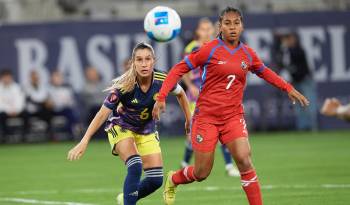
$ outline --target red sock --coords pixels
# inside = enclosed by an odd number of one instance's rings
[[[260,187],[255,170],[251,170],[246,172],[241,173],[241,183],[244,190],[247,196],[249,203],[249,205],[262,205],[262,198],[261,194]]]
[[[172,180],[175,185],[181,184],[185,184],[192,183],[194,181],[196,181],[196,178],[194,174],[194,167],[192,166],[187,166],[182,169],[175,172],[176,173],[172,175]]]

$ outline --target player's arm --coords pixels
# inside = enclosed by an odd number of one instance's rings
[[[307,106],[310,104],[309,103],[308,99],[299,92],[294,87],[273,71],[264,65],[260,59],[256,54],[251,48],[247,48],[250,50],[248,50],[252,58],[252,64],[250,68],[250,71],[254,73],[259,77],[263,79],[272,85],[288,93],[288,95],[294,105],[297,101],[303,106]]]
[[[119,100],[118,93],[117,94],[115,90],[108,95],[100,109],[95,116],[88,127],[88,128],[80,142],[73,148],[68,152],[68,154],[67,159],[71,161],[80,159],[84,153],[87,147],[89,142],[93,136],[106,120],[107,120],[109,116],[118,104]]]
[[[155,104],[152,111],[152,116],[154,120],[160,120],[160,113],[164,112],[166,107],[165,105],[165,101],[166,97],[170,91],[177,83],[185,73],[189,72],[190,70],[186,63],[182,60],[181,62],[174,66],[170,71],[163,83],[158,96]]]
[[[68,156],[67,159],[71,161],[80,159],[84,153],[90,140],[92,137],[106,120],[111,113],[113,111],[111,110],[103,105],[102,105],[100,109],[97,113],[94,118],[91,122],[86,132],[80,142],[73,148],[68,152]]]
[[[180,85],[177,84],[176,88],[172,91],[172,94],[176,95],[178,102],[185,116],[185,128],[186,134],[188,134],[190,130],[191,114],[189,104],[189,102],[185,93],[183,89]]]
[[[331,117],[335,117],[343,120],[350,121],[350,104],[344,105],[342,105],[338,99],[334,98],[327,98],[324,103],[321,109],[321,114]]]
[[[211,48],[208,46],[203,46],[198,50],[193,52],[185,57],[181,62],[177,64],[171,69],[164,82],[163,83],[152,112],[153,119],[158,120],[159,120],[159,117],[160,113],[165,111],[165,99],[169,92],[181,78],[184,74],[188,73],[191,70],[195,69],[204,64],[205,60],[208,58]]]

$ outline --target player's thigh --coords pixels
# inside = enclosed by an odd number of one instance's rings
[[[138,153],[137,148],[135,144],[134,138],[126,138],[124,139],[123,139],[116,144],[114,148],[115,153],[117,153],[121,159],[125,162],[129,157],[133,155],[137,155]]]
[[[253,165],[252,166],[251,155],[251,149],[248,138],[246,137],[239,137],[241,138],[236,138],[236,139],[225,144],[228,149],[233,157],[237,165],[238,169],[242,172],[247,171],[251,169]]]
[[[205,179],[210,173],[213,167],[214,161],[215,151],[211,152],[203,152],[194,150],[195,162],[195,167],[194,165],[195,171],[194,169],[195,176],[201,180],[201,179]]]
[[[123,128],[118,125],[115,125],[106,131],[108,136],[109,142],[111,146],[113,156],[114,155],[119,155],[120,158],[125,162],[130,156],[138,154],[138,153],[134,138],[134,134],[132,131]]]
[[[162,157],[161,153],[157,153],[153,154],[150,154],[142,156],[143,169],[145,169],[157,167],[163,167],[163,164]]]

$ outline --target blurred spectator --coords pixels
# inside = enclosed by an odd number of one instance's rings
[[[327,98],[324,102],[324,103],[321,109],[321,114],[331,117],[336,117],[336,118],[348,121],[350,121],[350,103],[346,105],[342,105],[340,101],[338,99],[334,98]]]
[[[124,59],[123,64],[123,73],[127,71],[130,67],[131,62],[129,58],[125,58],[127,59]]]
[[[52,118],[51,105],[49,99],[49,93],[48,86],[44,84],[41,80],[39,76],[39,73],[35,70],[31,70],[30,75],[30,81],[29,85],[26,85],[24,91],[25,89],[26,99],[26,108],[28,115],[29,118],[36,117],[46,122],[46,127],[45,131],[48,137],[52,139],[53,134],[52,136],[51,119]]]
[[[88,110],[87,115],[85,118],[84,122],[85,124],[89,124],[94,117],[97,112],[100,108],[101,104],[104,100],[105,96],[105,92],[104,94],[103,91],[106,87],[106,86],[102,81],[100,76],[96,68],[92,67],[89,67],[85,69],[86,83],[83,89],[81,94],[82,98],[82,102],[84,105],[86,109],[84,110]]]
[[[72,88],[64,84],[64,80],[62,74],[57,70],[51,73],[51,85],[49,89],[49,97],[51,106],[53,113],[54,116],[63,116],[67,121],[66,126],[66,130],[70,132],[69,133],[72,138],[74,137],[74,129],[76,125],[77,127],[77,116],[74,107],[76,103],[75,100],[74,92],[73,92]]]
[[[14,81],[13,76],[10,70],[3,70],[0,74],[0,117],[1,129],[3,138],[1,140],[5,142],[10,132],[9,124],[9,120],[16,118],[22,120],[24,127],[21,128],[22,132],[23,139],[25,140],[26,125],[24,109],[25,105],[25,97],[23,92],[18,84]]]
[[[292,82],[296,89],[305,94],[305,96],[310,100],[310,106],[305,110],[299,106],[295,106],[296,116],[296,126],[298,130],[317,130],[317,97],[316,84],[313,79],[312,74],[307,62],[305,53],[299,42],[298,36],[294,33],[288,33],[282,36],[281,40],[282,62],[283,68],[287,70],[291,76]]]

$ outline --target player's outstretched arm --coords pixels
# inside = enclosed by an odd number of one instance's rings
[[[270,69],[266,67],[263,70],[256,73],[257,75],[258,76],[277,88],[281,89],[283,91],[287,92],[289,97],[294,105],[296,102],[298,102],[303,106],[308,106],[309,104],[309,100],[292,86],[288,83],[282,78],[277,74]]]
[[[338,99],[334,98],[328,98],[325,100],[320,112],[324,115],[327,116],[331,117],[335,117],[343,120],[350,121],[350,104],[344,105],[342,105],[340,101]]]
[[[186,94],[182,88],[181,90],[176,96],[180,106],[185,116],[185,128],[186,134],[189,134],[190,132],[191,113],[190,111],[189,102],[187,98]]]
[[[71,161],[80,159],[83,155],[91,138],[106,120],[112,111],[112,110],[102,105],[100,109],[97,113],[92,121],[89,126],[84,136],[78,144],[68,152],[68,154],[67,159]]]

